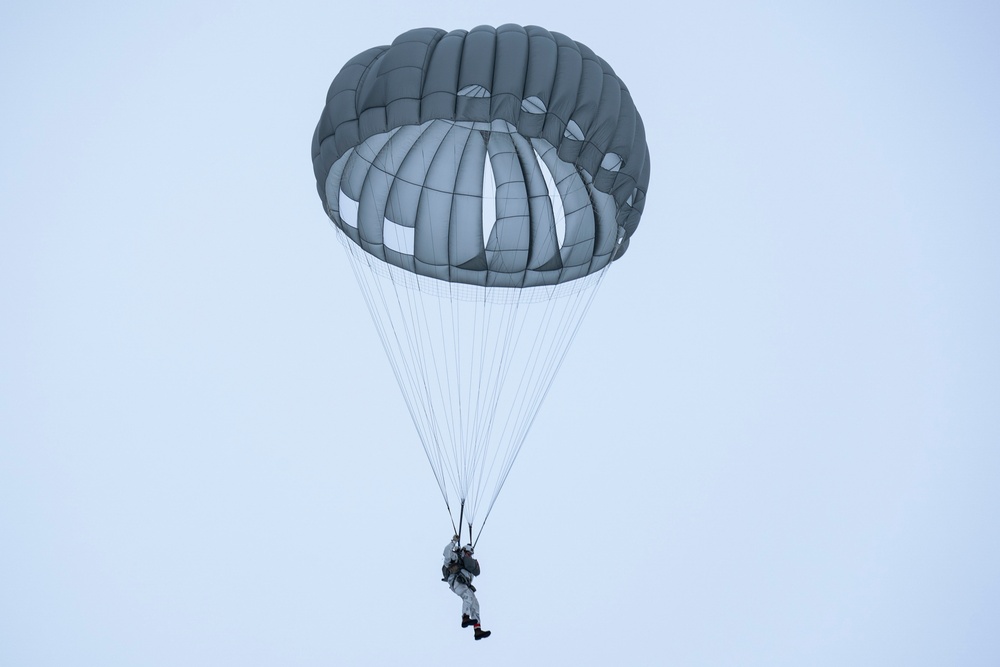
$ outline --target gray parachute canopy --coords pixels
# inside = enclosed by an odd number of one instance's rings
[[[402,34],[389,46],[370,48],[347,63],[333,81],[311,145],[318,192],[333,223],[365,252],[391,265],[422,276],[486,287],[525,287],[566,283],[599,271],[625,252],[643,209],[649,177],[649,156],[642,122],[627,89],[608,64],[587,47],[563,35],[534,26],[508,25],[451,31],[422,27]]]

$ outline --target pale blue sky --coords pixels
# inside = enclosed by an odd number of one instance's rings
[[[0,8],[0,533],[0,665],[421,665],[468,659],[482,665],[994,665],[1000,662],[1000,302],[1000,10],[987,3],[692,3],[654,8],[592,2],[422,3],[65,3],[41,1]],[[654,168],[644,216],[628,253],[610,272],[531,432],[479,545],[483,618],[495,636],[477,644],[457,626],[460,601],[437,580],[438,560],[451,524],[342,250],[315,194],[308,147],[330,81],[345,60],[412,27],[466,28],[507,22],[543,25],[591,46],[625,79],[645,122]],[[549,566],[538,565],[543,546],[556,552]]]

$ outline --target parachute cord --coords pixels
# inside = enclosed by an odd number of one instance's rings
[[[400,341],[390,318],[388,327],[375,308],[375,290],[376,286],[384,306],[385,298],[378,280],[373,271],[371,280],[366,280],[359,268],[362,261],[372,269],[372,260],[369,256],[362,257],[358,255],[353,243],[345,235],[340,238],[346,250],[356,279],[362,291],[366,305],[375,326],[394,375],[401,388],[405,386],[400,366],[390,346],[389,327],[398,346],[402,350],[402,345]],[[409,399],[408,395],[404,390],[404,399],[407,407],[415,424],[419,422],[416,411],[416,407]],[[432,463],[432,467],[441,492],[447,505],[447,488],[443,478],[438,474]],[[430,455],[425,446],[425,453],[430,460]],[[342,234],[338,228],[338,233]]]
[[[501,321],[504,325],[502,340],[496,342],[492,366],[497,369],[496,377],[491,378],[493,384],[491,406],[487,412],[488,418],[483,426],[486,434],[494,433],[498,421],[497,406],[502,396],[510,374],[512,361],[518,354],[519,343],[522,339],[526,319],[521,309],[522,301],[520,292],[517,297],[512,303],[506,304]],[[487,468],[480,466],[477,482],[492,478],[494,468],[501,452],[499,448],[494,451]],[[514,413],[512,405],[508,412],[500,437],[496,439],[497,443],[507,441],[508,426]],[[477,508],[487,490],[484,486],[477,484],[476,504]],[[518,390],[523,386],[525,378],[531,376],[528,368],[523,368]],[[487,450],[490,436],[486,435],[482,446],[484,454]]]
[[[567,331],[566,341],[562,349],[562,353],[555,361],[554,366],[551,370],[550,382],[545,383],[534,412],[519,431],[518,437],[514,437],[511,442],[518,442],[506,454],[505,461],[493,494],[482,521],[476,539],[476,544],[490,515],[501,490],[519,453],[525,437],[538,414],[538,410],[546,397],[551,386],[551,380],[558,372],[566,358],[568,351],[576,337],[584,320],[592,305],[599,287],[607,273],[610,264],[602,269],[597,275],[596,283],[587,295],[580,293],[582,303],[578,303],[575,308],[579,314],[572,329]]]
[[[548,332],[553,323],[571,323],[576,318],[572,315],[567,316],[567,312],[574,311],[578,314],[578,307],[566,304],[561,308],[547,309],[544,314],[544,326],[536,330],[533,342],[529,346],[531,363],[525,367],[517,381],[517,389],[514,393],[521,398],[517,405],[512,407],[503,423],[501,441],[508,442],[508,448],[495,450],[485,477],[497,480],[487,511],[487,517],[512,466],[546,391],[555,375],[554,369],[562,355],[552,355],[553,351],[562,349],[564,355],[567,330],[557,324],[555,337]],[[520,340],[524,332],[525,320],[521,320],[513,340]],[[486,487],[479,487],[477,507],[487,492]],[[500,384],[507,383],[507,369],[501,371],[503,378]],[[580,295],[576,295],[568,302],[579,304]],[[498,468],[497,477],[493,477],[493,468]],[[518,309],[522,302],[518,299],[514,303]],[[519,316],[515,314],[512,319],[512,324]],[[494,427],[491,421],[490,430]]]
[[[450,506],[446,499],[445,503],[447,511],[448,511],[449,519],[453,529],[453,534],[457,534],[457,530],[455,527],[455,522],[453,517],[451,513]]]
[[[517,292],[517,297],[505,304],[499,317],[498,329],[503,333],[495,340],[491,365],[497,372],[489,378],[491,382],[489,405],[483,425],[484,437],[481,454],[487,453],[491,433],[495,432],[499,417],[497,407],[505,394],[505,389],[511,376],[512,361],[524,351],[519,349],[528,315],[521,309],[524,303],[521,292]],[[498,447],[493,453],[488,469],[483,465],[479,465],[475,495],[477,509],[486,491],[486,487],[478,483],[485,479],[492,478],[493,471],[501,451]],[[497,443],[507,441],[511,431],[508,427],[514,412],[514,406],[510,406],[500,437],[496,439]],[[522,371],[518,393],[526,378],[531,377],[530,367],[524,367]],[[537,346],[530,346],[534,354],[540,353]],[[519,410],[523,410],[523,404]]]
[[[418,432],[456,536],[469,529],[469,538],[476,544],[538,411],[605,274],[607,267],[573,285],[492,290],[448,282],[440,284],[429,278],[411,275],[368,254],[344,235],[340,238],[352,260],[351,264],[408,409]],[[460,516],[452,514],[451,504],[461,499]]]
[[[342,232],[340,239],[346,250],[355,276],[360,286],[370,313],[398,384],[403,391],[405,402],[424,444],[424,450],[447,507],[449,507],[447,485],[445,476],[450,470],[443,465],[441,447],[441,434],[435,423],[433,407],[421,400],[421,393],[415,389],[421,384],[413,375],[413,370],[393,353],[394,349],[401,355],[405,348],[390,312],[392,311],[375,264],[377,260],[359,250]],[[404,299],[400,298],[395,281],[390,271],[387,278],[391,283],[401,315]],[[412,336],[406,336],[413,357],[418,358],[413,345],[420,345],[419,340],[415,343]],[[359,270],[362,263],[369,268],[366,274]],[[382,305],[381,311],[375,308],[376,298]],[[378,316],[379,312],[386,313],[386,318]],[[390,346],[390,340],[396,343],[395,347]],[[457,480],[451,482],[457,486]],[[400,324],[405,324],[405,317]]]
[[[472,543],[473,545],[473,550],[475,550],[477,544],[480,537],[485,526],[486,519],[484,518],[483,522],[481,523],[480,528],[475,538]],[[471,536],[471,525],[470,527],[470,538]],[[489,514],[487,513],[487,519]]]
[[[408,298],[400,292],[400,286],[393,280],[393,290],[401,312],[407,307],[410,313],[409,320],[404,316],[401,320],[413,323],[413,328],[407,328],[411,354],[417,374],[421,379],[418,385],[423,387],[424,404],[428,422],[434,435],[435,444],[440,448],[439,443],[454,443],[454,438],[447,423],[441,423],[435,410],[432,395],[435,388],[439,394],[449,383],[442,379],[433,344],[435,339],[429,328],[430,320],[427,303],[421,290],[410,291],[404,284],[402,289],[407,290]],[[453,484],[460,490],[464,485],[461,479],[456,479],[451,474]],[[448,438],[443,438],[442,428],[448,429]],[[431,378],[436,382],[430,383]]]

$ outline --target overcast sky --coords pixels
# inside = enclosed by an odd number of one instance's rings
[[[734,3],[462,2],[274,2],[74,3],[43,1],[4,3],[0,13],[0,664],[16,666],[433,665],[462,660],[484,665],[1000,665],[1000,165],[1000,8],[977,2]],[[348,264],[316,194],[308,146],[330,82],[346,60],[413,27],[464,28],[507,23],[538,24],[589,45],[624,79],[645,121],[653,166],[645,212],[627,255],[612,268],[545,402],[479,543],[483,621],[494,637],[477,643],[459,627],[460,601],[438,579],[440,553],[452,530],[441,497]]]

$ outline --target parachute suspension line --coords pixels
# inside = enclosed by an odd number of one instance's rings
[[[474,543],[477,543],[482,531],[523,443],[528,431],[538,413],[538,409],[545,398],[551,386],[551,380],[558,372],[592,304],[601,283],[610,265],[597,272],[592,286],[575,294],[571,305],[567,305],[565,311],[572,311],[569,317],[564,316],[560,319],[568,325],[559,330],[559,341],[552,344],[552,351],[562,351],[550,356],[540,377],[543,378],[534,386],[538,396],[532,401],[523,401],[522,406],[529,403],[529,408],[523,416],[526,417],[515,435],[508,440],[509,447],[491,499],[479,527]],[[534,407],[530,407],[533,401]]]
[[[526,409],[519,414],[516,424],[520,424],[511,441],[519,448],[547,391],[562,359],[568,351],[569,345],[572,340],[572,335],[568,335],[570,328],[575,321],[577,328],[584,318],[580,313],[579,306],[582,296],[578,293],[566,303],[558,318],[554,308],[547,311],[545,326],[536,333],[535,346],[540,348],[542,341],[550,340],[552,350],[563,350],[562,354],[535,355],[531,370],[524,375],[536,374],[540,358],[544,360],[541,364],[542,370],[536,375],[544,380],[535,383],[531,390],[533,394],[526,400],[522,401],[522,406],[536,406],[534,413],[528,415]],[[509,470],[517,453],[515,450],[504,469]],[[555,334],[549,333],[554,321],[558,324]],[[595,294],[597,287],[595,287],[591,297]]]
[[[407,322],[413,321],[414,326],[410,338],[415,341],[413,358],[418,365],[425,394],[428,398],[429,419],[434,423],[439,431],[442,426],[448,427],[447,423],[442,424],[433,407],[434,403],[431,394],[433,390],[442,391],[441,371],[434,345],[434,336],[430,330],[430,318],[428,314],[428,307],[421,292],[403,285],[400,293],[400,287],[394,280],[394,287],[397,299],[401,305],[405,303],[409,308],[410,316]],[[454,438],[446,437],[442,439],[445,444]],[[443,360],[447,363],[447,355],[442,355]],[[461,480],[453,480],[459,484]],[[436,382],[431,383],[432,377]]]
[[[357,279],[439,487],[456,534],[468,527],[470,540],[477,542],[541,405],[603,277],[606,268],[571,283],[523,288],[500,288],[454,283],[409,273],[368,254],[342,234]],[[458,518],[451,512],[457,499],[460,505]]]
[[[446,389],[451,392],[449,363],[451,356],[440,296],[424,294],[419,281],[414,285],[406,284],[408,275],[390,270],[390,277],[399,274],[400,281],[392,280],[395,300],[409,343],[408,367],[414,380],[409,389],[401,386],[405,392],[421,399],[427,427],[423,429],[417,424],[426,453],[436,476],[447,476],[463,501],[466,497],[467,482],[453,463],[457,457],[459,444],[455,436],[455,427],[449,420],[454,414],[450,399],[444,395]],[[451,517],[450,503],[446,497],[446,506]],[[439,412],[435,405],[440,405],[444,412]],[[435,321],[438,329],[432,332]]]
[[[470,414],[468,419],[464,420],[464,427],[460,437],[463,443],[472,443],[464,448],[466,452],[477,449],[480,435],[477,424],[482,406],[480,398],[481,394],[481,382],[475,382],[476,368],[480,369],[479,375],[481,379],[483,366],[481,361],[485,346],[475,344],[479,339],[480,316],[486,312],[478,300],[469,304],[472,312],[471,332],[465,332],[474,341],[469,347],[469,378],[465,384],[467,393],[464,405],[468,406]],[[457,330],[461,328],[460,304],[453,301],[452,306],[454,325]],[[469,471],[475,458],[469,454],[463,464],[464,469]],[[477,367],[475,356],[478,346],[480,357]],[[456,336],[460,341],[463,337],[460,331],[456,332]],[[464,413],[463,406],[459,407]],[[475,398],[472,394],[476,391]]]
[[[511,303],[506,304],[502,312],[502,337],[495,344],[492,365],[497,371],[487,414],[487,420],[484,426],[488,434],[494,434],[499,411],[497,407],[504,394],[503,389],[507,387],[507,395],[511,396],[508,381],[514,359],[525,352],[519,346],[527,319],[521,311],[523,291],[517,290],[511,294],[515,297]],[[507,437],[507,428],[494,438],[497,445],[488,466],[480,466],[480,479],[484,478],[488,479],[492,476],[502,444],[506,442],[507,446],[511,444]],[[486,487],[478,484],[477,508],[484,495]],[[510,405],[507,414],[509,419],[514,407]],[[516,392],[512,398],[516,400]]]
[[[458,407],[450,411],[449,434],[453,449],[459,448],[462,440],[461,413],[462,415],[461,388],[462,379],[460,370],[461,348],[461,339],[457,334],[458,325],[454,313],[453,291],[454,285],[448,282],[449,297],[448,301],[452,314],[450,318],[451,354],[442,354],[445,378],[441,380],[439,365],[438,374],[439,388],[442,392],[442,399],[446,405]],[[448,332],[444,308],[438,307],[437,312],[438,329],[441,333],[443,338]],[[467,482],[463,475],[459,475],[459,497],[464,505]],[[458,525],[461,529],[461,515]],[[444,396],[444,390],[447,390],[447,397]]]
[[[408,293],[413,302],[419,301],[419,312],[416,303],[411,303],[411,317],[416,325],[422,325],[420,352],[415,361],[420,367],[421,375],[424,379],[425,395],[431,406],[435,405],[433,393],[437,395],[445,407],[445,417],[452,416],[455,412],[446,408],[450,405],[451,383],[447,381],[451,376],[449,364],[450,357],[446,338],[442,335],[445,330],[440,309],[440,300],[436,302],[418,289]],[[455,424],[444,418],[438,417],[432,408],[430,419],[434,422],[439,433],[441,428],[446,428],[447,432],[439,436],[442,448],[440,459],[442,467],[446,467],[461,500],[465,500],[467,483],[453,466],[444,466],[444,462],[455,460],[456,452]],[[438,307],[438,334],[431,331],[432,318],[428,312],[429,305],[435,303]],[[443,345],[439,355],[435,350],[437,345]],[[450,396],[443,396],[446,388]]]
[[[386,354],[398,384],[402,387],[406,385],[400,365],[409,376],[409,368],[403,364],[391,346],[388,328],[392,329],[393,337],[398,347],[402,347],[390,317],[382,317],[375,307],[375,289],[377,289],[384,305],[385,301],[377,274],[373,270],[366,274],[361,269],[362,260],[371,269],[372,258],[368,254],[361,255],[353,242],[337,230],[345,247],[354,273]],[[419,417],[411,398],[412,392],[403,392],[405,401],[413,422],[419,424]],[[447,490],[445,481],[432,463],[436,480],[447,505]],[[425,453],[430,459],[430,454],[425,446]],[[418,424],[418,433],[422,431]],[[413,378],[407,378],[411,383]]]
[[[450,504],[446,494],[445,499],[446,508],[453,530],[453,534],[458,534],[457,531],[455,521],[451,511]]]
[[[406,333],[404,338],[410,351],[409,357],[403,356],[403,346],[399,342],[399,354],[404,358],[417,359],[417,367],[404,363],[407,373],[409,391],[401,384],[408,403],[412,402],[421,407],[420,414],[423,419],[423,427],[415,420],[427,457],[435,472],[440,468],[442,474],[448,471],[440,463],[442,456],[441,449],[442,437],[439,423],[435,418],[433,403],[428,400],[427,374],[425,368],[418,364],[424,358],[419,352],[423,347],[423,340],[409,325],[413,317],[405,317],[404,306],[408,306],[412,312],[413,306],[412,300],[400,296],[399,286],[390,272],[389,278],[392,284],[393,295],[400,314],[400,325]],[[386,297],[384,292],[380,292],[387,313],[393,305]],[[431,458],[436,458],[438,462],[436,467]],[[445,501],[448,506],[446,489],[445,488]]]
[[[456,286],[450,283],[449,288],[451,295],[450,307],[456,379],[456,408],[453,415],[456,422],[455,446],[457,450],[455,460],[456,467],[461,471],[462,483],[462,498],[467,499],[474,486],[474,478],[476,442],[472,430],[472,421],[470,413],[474,414],[477,402],[472,400],[472,391],[475,386],[476,368],[474,361],[474,354],[477,346],[478,338],[476,334],[478,330],[479,310],[474,302],[461,302],[455,299]],[[471,330],[466,318],[462,316],[463,307],[471,312]],[[469,520],[474,520],[474,506],[470,506]]]
[[[503,459],[509,458],[509,450],[516,445],[510,438],[511,431],[509,427],[512,418],[524,410],[525,396],[524,383],[535,377],[532,373],[534,362],[521,365],[521,376],[517,379],[517,388],[513,395],[520,399],[507,413],[503,428],[500,433],[499,442],[506,443],[506,448],[497,447],[493,453],[486,476],[488,479],[492,476],[502,449],[508,450]],[[512,327],[508,329],[503,347],[504,351],[511,349],[511,339],[516,352],[523,334],[526,318],[521,320],[520,325],[515,333]],[[511,368],[510,361],[514,355],[508,355],[507,363],[501,368],[501,384],[507,384]],[[535,344],[530,347],[529,359],[539,353],[537,334]],[[486,486],[479,487],[479,493],[477,497],[477,507],[486,493]],[[491,418],[490,429],[494,430],[496,426],[497,412],[493,411]],[[512,324],[517,318],[518,314],[516,308],[511,320]],[[519,297],[517,305],[521,306]],[[516,421],[521,418],[517,416]]]
[[[487,374],[486,398],[479,402],[484,406],[483,417],[479,422],[482,434],[475,455],[475,460],[479,463],[474,486],[477,509],[485,489],[483,482],[491,476],[493,470],[496,452],[488,468],[484,459],[492,441],[498,449],[505,442],[504,433],[497,434],[494,428],[501,400],[508,402],[512,399],[508,382],[511,365],[518,352],[518,344],[524,324],[523,319],[519,319],[521,300],[524,293],[521,289],[507,291],[512,300],[503,302],[503,308],[498,308],[497,314],[491,309],[486,309],[490,316],[484,330],[486,336],[495,331],[495,337],[492,341],[492,356],[485,368],[495,369],[495,373]],[[494,313],[499,321],[494,324],[493,319]],[[484,354],[489,345],[482,345]],[[505,410],[509,407],[504,405]]]
[[[347,252],[355,275],[397,381],[403,392],[406,405],[423,443],[425,452],[447,507],[449,506],[446,480],[442,474],[449,471],[442,465],[441,438],[433,419],[433,407],[421,404],[421,393],[414,389],[421,384],[413,375],[414,370],[404,362],[402,355],[404,348],[392,316],[390,306],[383,289],[384,278],[380,279],[381,267],[376,264],[379,260],[366,253],[338,230],[338,234]],[[376,307],[376,290],[382,306],[381,312]],[[405,329],[405,318],[401,317],[402,323]],[[402,307],[397,295],[397,306]],[[368,270],[363,270],[362,261]],[[394,341],[396,346],[390,344]]]
[[[412,358],[422,380],[428,422],[434,426],[435,442],[438,448],[438,464],[449,476],[463,504],[468,494],[468,476],[452,465],[445,465],[445,461],[457,461],[461,444],[457,436],[460,430],[454,423],[461,413],[447,407],[452,405],[452,370],[450,362],[455,354],[449,347],[449,340],[445,335],[447,330],[440,296],[425,294],[421,287],[400,286],[393,280],[397,301],[402,309],[404,302],[409,308],[409,319],[403,317],[404,321],[413,323],[410,335]],[[435,409],[434,393],[438,396],[445,409],[445,416],[451,416],[451,420],[439,417]],[[437,313],[437,331],[430,330],[434,319],[429,311]],[[459,376],[456,361],[455,377]],[[442,435],[442,427],[448,430]]]
[[[471,387],[473,378],[464,378],[462,361],[464,352],[460,300],[456,299],[456,286],[449,282],[448,286],[449,296],[447,304],[438,304],[439,329],[442,335],[449,333],[443,305],[447,305],[450,311],[450,351],[450,355],[446,353],[444,357],[447,373],[447,377],[443,383],[448,388],[448,398],[446,404],[451,406],[450,443],[458,481],[457,490],[462,506],[459,519],[459,528],[461,532],[466,500],[469,494],[470,482],[467,441],[468,433],[467,420],[463,419],[468,401],[463,401],[463,386]],[[453,382],[447,381],[453,378]]]
[[[489,307],[487,291],[483,289],[482,298],[475,302],[476,315],[475,319],[477,327],[473,333],[479,353],[478,364],[479,374],[475,383],[477,395],[476,402],[477,410],[470,417],[470,427],[473,433],[470,467],[470,473],[474,475],[473,491],[479,486],[481,478],[481,465],[476,465],[481,461],[483,454],[489,450],[492,433],[489,427],[489,420],[496,411],[500,398],[500,388],[502,384],[497,357],[503,355],[503,345],[496,340],[496,330],[503,325],[503,310]]]
[[[491,320],[493,313],[486,306],[484,291],[484,300],[475,304],[477,322],[481,311],[483,316],[483,326],[481,330],[477,329],[472,333],[479,342],[480,356],[479,366],[482,370],[477,385],[477,410],[470,420],[473,433],[469,455],[468,470],[471,475],[475,475],[475,464],[479,459],[482,452],[489,446],[489,432],[482,424],[483,415],[489,415],[495,410],[496,402],[495,398],[497,379],[494,373],[486,372],[486,369],[496,369],[495,361],[489,364],[485,363],[485,356],[489,348],[489,334],[494,328]],[[497,347],[493,347],[494,359]]]
[[[420,291],[398,283],[390,273],[396,302],[402,312],[405,305],[409,312],[409,317],[401,317],[408,333],[407,337],[415,369],[420,380],[418,386],[423,386],[423,392],[416,392],[425,402],[425,414],[428,422],[433,428],[434,441],[439,461],[442,457],[440,450],[442,443],[446,444],[454,439],[442,437],[440,429],[442,425],[436,414],[431,393],[433,389],[430,385],[431,371],[434,371],[436,389],[440,392],[442,384],[439,368],[434,350],[434,337],[428,327],[427,307]],[[452,482],[456,486],[460,485],[460,481],[453,478]],[[423,322],[423,330],[417,328]],[[412,321],[413,329],[409,326]]]
[[[453,459],[456,463],[456,468],[460,471],[461,485],[459,493],[463,503],[468,497],[471,478],[470,472],[471,462],[470,449],[467,444],[468,430],[467,420],[462,419],[465,414],[464,406],[470,402],[462,402],[463,369],[462,358],[464,351],[462,343],[464,338],[462,328],[461,303],[455,297],[456,286],[449,282],[449,307],[451,314],[451,331],[454,361],[455,386],[454,399],[457,403],[456,409],[452,410],[453,432],[452,443],[455,451]],[[472,376],[465,381],[466,386],[472,387]],[[448,383],[450,396],[452,383]],[[445,328],[443,321],[441,327],[443,332]]]
[[[474,480],[472,473],[475,463],[475,443],[470,441],[468,406],[472,406],[471,390],[474,385],[475,369],[474,364],[466,362],[464,355],[474,352],[477,340],[475,336],[476,329],[475,322],[478,318],[478,310],[470,303],[456,301],[455,296],[456,286],[449,283],[451,324],[452,348],[454,359],[456,392],[455,390],[452,415],[456,424],[454,438],[455,455],[454,462],[462,481],[460,494],[463,500],[467,499]],[[473,321],[471,332],[468,328],[462,329],[465,320],[462,316],[463,305],[466,310],[472,309]],[[464,400],[465,392],[470,392],[470,400]],[[469,507],[469,517],[473,517],[473,507]]]
[[[567,309],[572,308],[572,314],[568,319],[564,319],[568,326],[560,331],[561,340],[552,347],[561,350],[560,354],[550,356],[547,361],[547,368],[544,372],[544,376],[551,379],[557,375],[576,336],[591,306],[609,265],[599,272],[592,289],[586,292],[578,292],[574,297],[572,305],[567,304]],[[505,468],[503,475],[494,495],[494,501],[511,468],[514,459],[518,454],[525,437],[537,414],[537,409],[522,426],[522,432],[513,440],[517,443],[517,451],[513,452],[510,462]],[[551,381],[537,384],[536,390],[540,392],[536,400],[539,407],[543,402],[551,386]]]
[[[506,444],[505,448],[498,447],[494,452],[487,477],[491,477],[499,459],[503,461],[499,468],[502,472],[498,474],[498,485],[494,490],[491,507],[522,443],[528,428],[518,428],[518,424],[525,424],[540,406],[539,392],[550,384],[552,376],[544,372],[538,372],[539,359],[552,359],[563,343],[560,338],[547,335],[547,330],[554,320],[564,326],[568,321],[564,315],[556,318],[558,311],[553,303],[544,298],[541,302],[548,304],[541,313],[544,326],[536,325],[534,340],[524,349],[527,359],[520,366],[522,373],[516,380],[517,388],[512,394],[519,399],[508,412],[500,438],[501,442]],[[528,313],[520,321],[513,346],[515,350],[521,346],[520,340],[528,321]],[[555,287],[537,287],[550,296],[554,293]],[[481,502],[487,491],[487,487],[481,487],[477,503]],[[509,368],[504,368],[504,382],[508,382]],[[518,307],[522,304],[519,298]]]
[[[531,396],[532,392],[525,388],[525,384],[543,383],[547,380],[536,372],[538,355],[547,352],[539,343],[539,336],[542,332],[542,328],[538,328],[534,339],[528,350],[528,360],[521,367],[521,374],[519,378],[515,378],[517,387],[513,395],[519,399],[507,413],[499,440],[507,446],[495,448],[486,477],[491,478],[503,452],[501,471],[512,464],[511,453],[518,445],[516,438],[521,437],[511,427],[512,419],[515,424],[523,420],[525,412],[538,409],[538,405]],[[514,348],[519,347],[527,318],[521,320],[520,325],[514,338]],[[481,502],[487,491],[486,486],[481,486],[477,499],[477,505]],[[503,369],[503,382],[507,383],[511,367],[509,365]],[[546,320],[551,318],[552,308],[547,308],[544,313]],[[498,483],[502,484],[502,475],[498,475]],[[495,489],[494,500],[500,491]],[[495,424],[491,424],[491,429],[495,428]],[[505,349],[510,346],[507,342]]]

